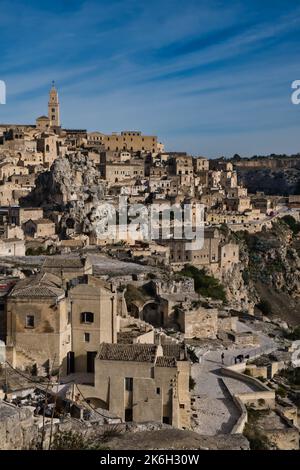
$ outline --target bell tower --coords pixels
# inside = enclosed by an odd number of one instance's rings
[[[56,89],[54,81],[53,80],[51,89],[49,93],[48,112],[48,117],[50,121],[50,127],[60,127],[60,109],[58,95],[57,89]]]

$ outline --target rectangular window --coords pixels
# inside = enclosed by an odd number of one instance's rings
[[[32,315],[26,315],[26,328],[34,328],[34,316]]]
[[[127,391],[131,391],[129,392],[133,391],[133,378],[130,378],[126,377],[125,380],[125,390]]]
[[[185,405],[184,404],[180,404],[180,409],[184,409],[185,407]]]
[[[84,333],[84,341],[86,342],[90,342],[90,333]]]
[[[91,312],[82,312],[81,315],[81,323],[93,323],[94,321],[94,314]]]
[[[156,394],[159,395],[160,395],[160,389],[158,386],[156,389]]]

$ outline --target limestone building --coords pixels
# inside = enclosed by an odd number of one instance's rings
[[[190,428],[190,397],[189,388],[190,364],[184,352],[179,345],[129,344],[112,344],[102,343],[95,359],[95,397],[102,406],[126,421],[143,422],[151,421],[164,422],[178,428]]]
[[[6,341],[7,353],[12,364],[17,367],[36,364],[47,368],[60,365],[64,362],[71,347],[71,326],[68,315],[67,301],[61,279],[49,273],[42,273],[34,277],[22,280],[18,282],[7,297],[6,313],[7,321],[7,336]]]
[[[139,151],[156,152],[158,151],[158,144],[156,136],[145,136],[139,131],[122,131],[120,134],[116,133],[108,134],[104,134],[101,141],[105,147],[106,150],[116,151],[121,150],[127,150],[135,152]]]
[[[54,257],[47,257],[44,262],[42,266],[42,271],[44,272],[51,273],[62,278],[64,285],[66,285],[70,280],[79,278],[83,279],[85,277],[89,274],[92,274],[92,265],[89,259],[83,256],[73,257],[56,256]]]
[[[55,223],[50,220],[51,219],[42,218],[40,219],[34,220],[30,219],[26,222],[23,225],[24,234],[29,237],[33,238],[37,238],[41,237],[42,238],[55,236]]]
[[[117,300],[116,293],[113,288],[98,285],[94,285],[90,284],[80,284],[70,290],[70,311],[72,330],[72,360],[73,366],[69,372],[83,372],[94,373],[94,360],[101,342],[115,343],[117,339]]]
[[[142,178],[144,175],[144,165],[143,161],[139,162],[133,162],[127,163],[128,162],[120,163],[107,163],[103,165],[100,165],[100,169],[101,175],[104,179],[110,183],[115,183],[130,179]]]
[[[192,241],[191,243],[185,240],[171,240],[167,243],[170,247],[170,262],[174,267],[180,268],[185,264],[191,264],[197,267],[208,267],[213,273],[220,269],[224,271],[231,269],[233,265],[239,262],[239,247],[237,244],[225,242],[224,238],[218,229],[212,227],[204,229],[204,238],[202,248],[198,249],[196,246],[196,242]],[[195,245],[194,250],[191,245]]]

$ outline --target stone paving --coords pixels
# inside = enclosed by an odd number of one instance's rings
[[[229,393],[222,380],[223,376],[220,372],[222,365],[221,359],[222,349],[215,351],[210,351],[203,355],[200,363],[193,364],[192,369],[192,376],[195,380],[196,384],[192,393],[192,429],[198,433],[204,435],[210,435],[230,433],[239,416],[238,412]],[[233,393],[244,393],[254,391],[254,388],[246,383],[232,378],[226,377],[226,384]],[[247,347],[249,348],[224,350],[225,358],[225,365],[229,365],[234,363],[234,357],[241,353],[245,355],[251,351],[252,355],[255,351],[254,347]],[[268,348],[275,349],[276,345],[272,340],[259,334],[260,344],[256,351]],[[239,331],[248,331],[252,328],[238,322],[238,327]]]

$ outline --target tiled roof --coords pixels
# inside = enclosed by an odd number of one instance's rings
[[[40,274],[20,281],[16,284],[9,295],[9,297],[17,298],[22,297],[34,298],[47,297],[51,297],[58,298],[64,296],[65,293],[61,286],[62,284],[61,279],[49,273],[40,273]]]
[[[178,344],[163,344],[162,347],[164,356],[173,357],[177,359],[178,361],[180,358],[181,354],[180,354],[182,350],[182,346]]]
[[[117,340],[118,344],[131,344],[133,343],[133,339],[139,336],[140,334],[139,332],[133,331],[122,331],[117,333]]]
[[[150,344],[115,344],[101,343],[97,358],[101,360],[116,361],[123,361],[146,362],[154,362],[156,354],[157,346]]]
[[[159,356],[156,361],[156,366],[159,367],[176,367],[176,360],[174,357],[160,356]]]

